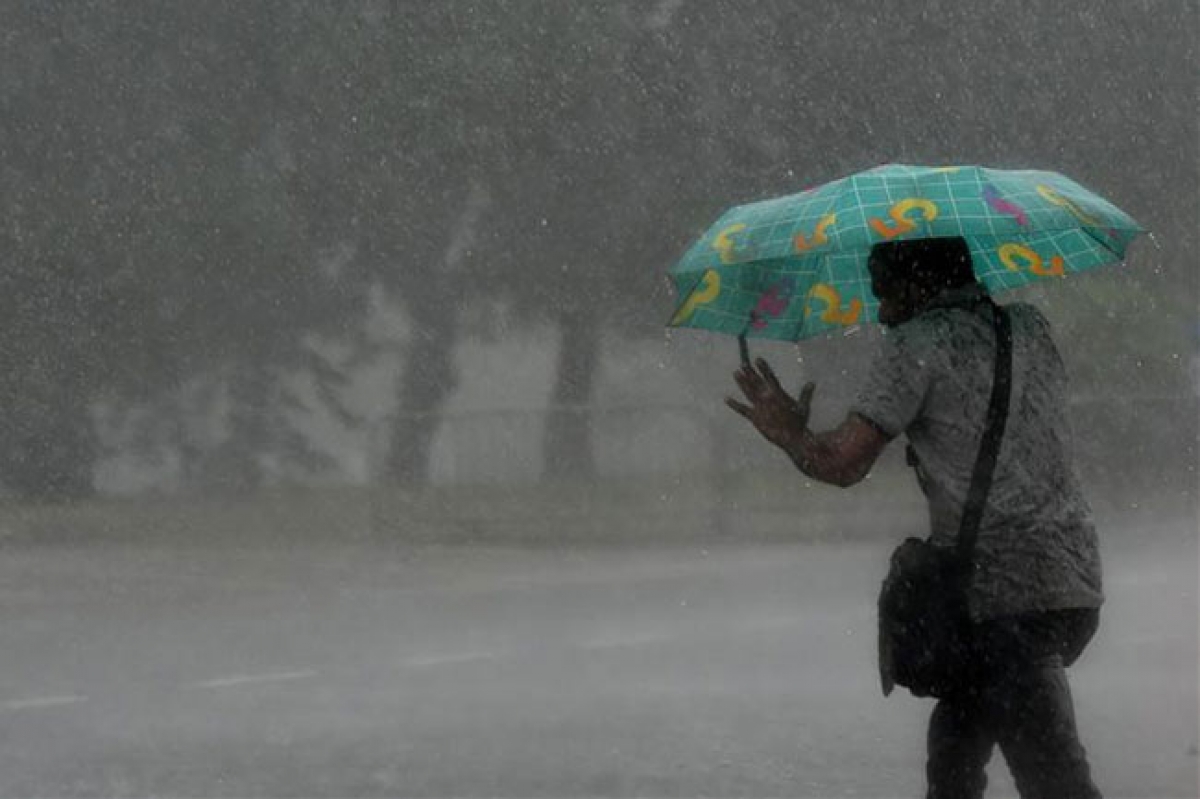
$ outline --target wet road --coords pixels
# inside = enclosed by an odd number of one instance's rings
[[[645,549],[404,549],[365,544],[294,549],[223,546],[25,546],[0,549],[0,796],[899,796],[920,794],[925,701],[880,695],[874,664],[873,600],[888,546],[884,544]],[[1196,549],[1186,536],[1165,535],[1108,553],[1109,603],[1100,635],[1073,673],[1080,721],[1101,787],[1112,797],[1195,797],[1197,784]],[[1012,795],[999,755],[992,768],[993,796]]]

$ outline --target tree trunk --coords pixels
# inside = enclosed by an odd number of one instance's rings
[[[592,316],[583,312],[563,314],[560,325],[562,336],[557,367],[557,376],[551,400],[544,443],[544,472],[546,476],[588,478],[595,474],[591,438],[591,415],[589,405],[599,358],[599,340]]]
[[[201,482],[206,489],[232,494],[250,493],[262,486],[263,474],[260,459],[273,445],[269,402],[273,378],[268,365],[254,358],[246,357],[233,364],[228,380],[228,436],[204,462]]]
[[[89,410],[98,376],[89,334],[94,331],[85,282],[88,275],[73,262],[61,262],[50,256],[31,260],[27,269],[14,260],[3,263],[0,319],[0,410],[0,478],[8,489],[22,497],[35,500],[64,500],[88,496],[94,491],[94,468],[99,455],[99,442]]]
[[[464,262],[476,238],[479,223],[490,204],[490,195],[482,184],[473,182],[451,230],[441,259],[442,269],[434,271],[430,278],[434,282],[424,287],[419,296],[405,303],[413,318],[414,337],[402,378],[397,412],[385,468],[388,478],[400,484],[422,483],[428,479],[430,458],[434,437],[440,424],[441,408],[458,384],[454,353],[459,331],[458,307],[461,300]]]
[[[395,422],[387,465],[388,477],[400,484],[422,483],[428,478],[430,458],[434,436],[440,423],[441,407],[457,386],[457,378],[453,357],[456,334],[455,325],[444,320],[420,329],[411,347],[399,398],[399,409]]]
[[[86,497],[94,492],[94,469],[98,455],[97,439],[88,413],[87,400],[66,378],[52,388],[36,377],[32,380],[18,380],[13,403],[7,405],[0,439],[3,450],[2,477],[7,487],[24,498],[35,500],[66,500]]]

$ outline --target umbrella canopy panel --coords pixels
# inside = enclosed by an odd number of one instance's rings
[[[1007,291],[1040,279],[1059,277],[1121,261],[1129,244],[1143,230],[1130,216],[1099,196],[1058,173],[1032,170],[1010,171],[976,167],[932,167],[885,165],[795,194],[729,209],[669,272],[681,298],[669,325],[697,327],[738,335],[795,340],[875,319],[877,306],[871,291],[866,262],[871,248],[881,241],[960,236],[968,241],[977,277],[993,292]]]

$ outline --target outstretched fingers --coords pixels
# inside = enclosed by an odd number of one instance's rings
[[[752,401],[756,401],[761,396],[762,392],[763,381],[759,374],[749,367],[744,367],[737,370],[734,374],[735,381],[746,397]]]
[[[809,382],[802,387],[798,401],[801,411],[807,414],[810,408],[812,399],[815,392],[816,384],[813,382]]]
[[[756,365],[761,377],[772,391],[784,394],[788,393],[783,388],[772,368],[766,360],[760,357],[756,359]]]
[[[743,417],[749,420],[753,421],[752,414],[752,408],[732,398],[728,397],[725,400],[726,405]]]
[[[797,413],[806,426],[810,416],[812,399],[815,392],[816,385],[815,382],[808,382],[802,388],[796,405]]]

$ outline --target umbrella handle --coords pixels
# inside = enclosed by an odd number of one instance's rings
[[[748,345],[745,335],[739,335],[738,338],[739,353],[742,366],[748,368],[751,366]]]

